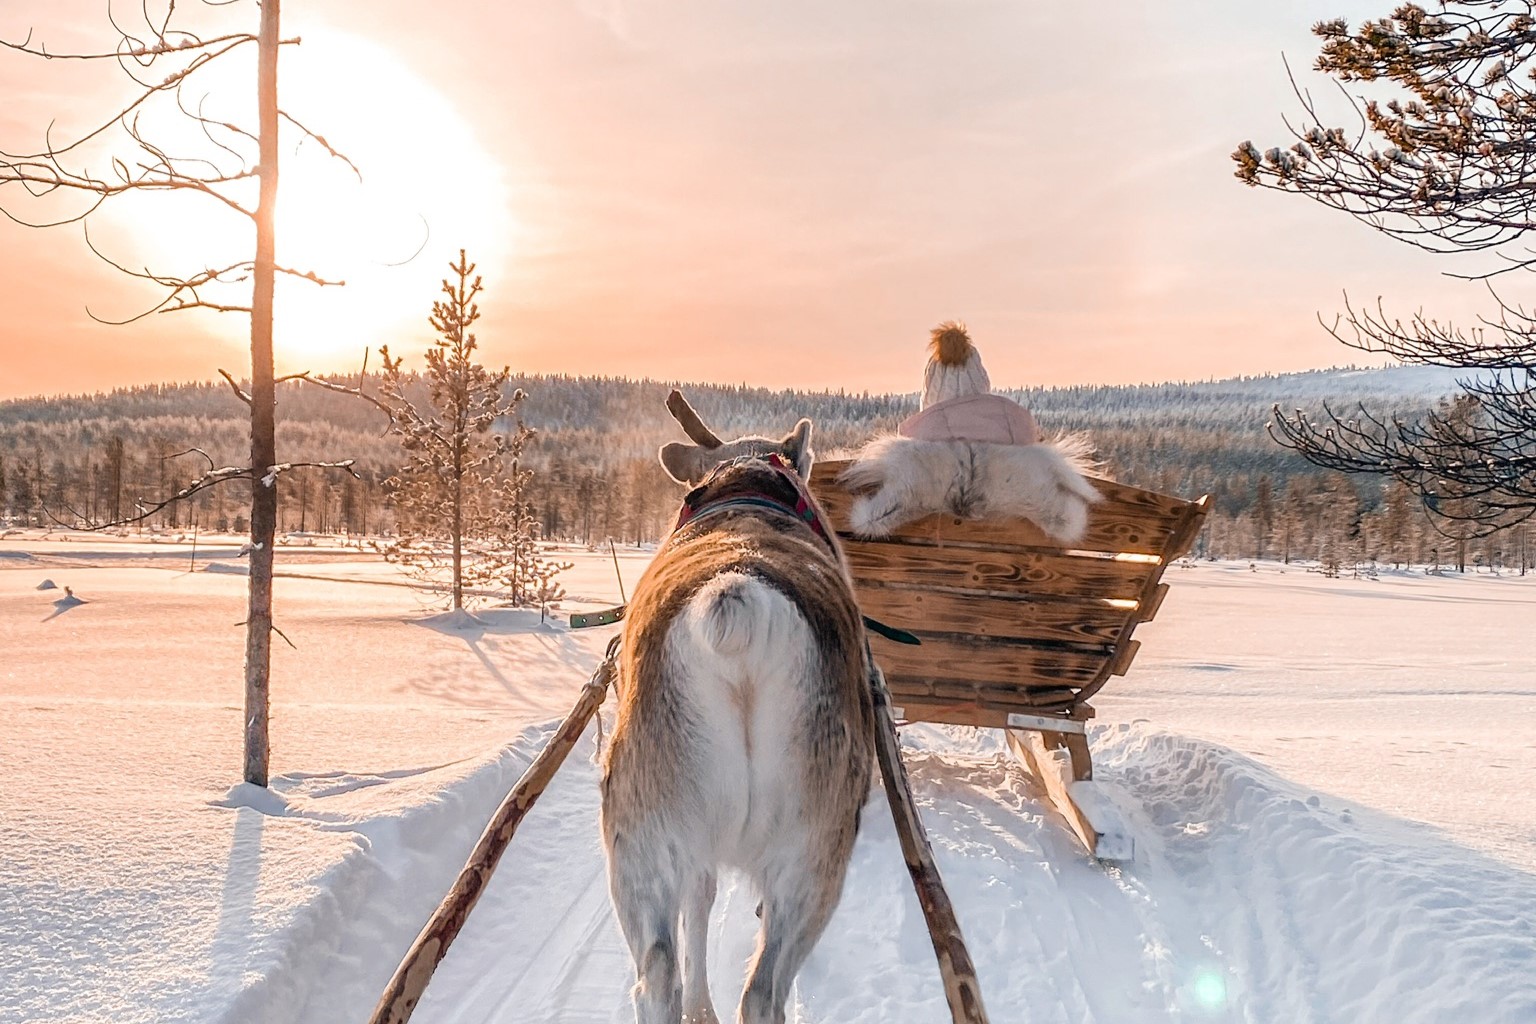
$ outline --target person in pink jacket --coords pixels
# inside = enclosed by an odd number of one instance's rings
[[[1090,442],[1082,434],[1044,440],[1031,412],[1005,396],[991,393],[989,378],[963,325],[952,321],[934,327],[919,413],[900,423],[896,434],[877,437],[866,443],[839,478],[854,498],[848,518],[853,532],[865,537],[882,537],[926,515],[943,512],[965,519],[1022,518],[1032,521],[1058,543],[1071,544],[1083,536],[1088,526],[1088,508],[1101,497],[1084,474],[1092,466]]]
[[[930,441],[965,440],[999,444],[1028,445],[1040,442],[1040,432],[1031,411],[1005,396],[991,393],[990,380],[977,351],[962,323],[948,320],[931,330],[931,355],[925,371],[920,411],[900,424],[897,429],[899,436]]]

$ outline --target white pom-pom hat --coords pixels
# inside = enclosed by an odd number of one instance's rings
[[[989,377],[963,323],[956,321],[947,321],[932,329],[931,336],[931,356],[925,371],[923,393],[919,409],[925,409],[940,402],[959,397],[987,394],[991,391]]]

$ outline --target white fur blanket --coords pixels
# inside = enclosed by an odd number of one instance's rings
[[[1029,519],[1059,543],[1070,544],[1080,539],[1086,530],[1089,506],[1101,499],[1083,474],[1091,466],[1087,441],[1079,435],[1031,445],[1007,445],[968,441],[927,441],[891,435],[880,437],[864,445],[839,481],[856,495],[851,511],[851,527],[856,533],[871,537],[885,536],[907,523],[932,513],[947,512],[965,518],[1020,517]]]

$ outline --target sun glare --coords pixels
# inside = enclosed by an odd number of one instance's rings
[[[347,32],[306,26],[303,44],[284,53],[280,81],[280,105],[353,161],[362,177],[293,127],[284,125],[277,229],[279,265],[347,284],[339,289],[279,277],[275,344],[279,370],[340,370],[358,366],[366,348],[427,337],[425,321],[447,262],[462,247],[486,270],[502,263],[515,237],[504,173],[450,101],[384,48]],[[247,256],[252,235],[248,222],[190,197],[138,203],[103,233],[139,265],[179,274]],[[223,94],[243,89],[238,75],[207,82],[210,112]],[[245,320],[230,317],[212,321],[234,346],[245,338]],[[240,198],[254,204],[254,186]]]

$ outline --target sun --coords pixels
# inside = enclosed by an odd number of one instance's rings
[[[484,269],[502,264],[515,232],[504,171],[452,103],[387,50],[358,36],[334,30],[305,28],[303,44],[284,70],[284,88],[294,108],[312,111],[305,123],[347,155],[362,178],[312,140],[302,142],[288,160],[278,206],[279,261],[327,277],[338,273],[348,281],[344,288],[322,288],[300,281],[285,281],[278,294],[276,345],[286,362],[309,359],[336,369],[401,333],[427,336],[426,319],[448,261],[463,247]]]
[[[351,32],[304,24],[302,45],[285,49],[280,68],[280,106],[349,160],[351,167],[292,124],[283,125],[277,219],[278,265],[346,285],[326,288],[280,275],[275,306],[275,349],[279,372],[343,370],[358,367],[366,351],[386,342],[399,349],[428,337],[426,320],[447,264],[463,247],[484,272],[504,264],[520,230],[511,215],[506,173],[453,103],[386,48]],[[254,236],[249,222],[200,197],[178,196],[119,205],[100,235],[134,263],[179,275],[249,257]],[[250,88],[249,67],[236,64],[204,82],[210,109],[243,111]],[[245,318],[209,315],[210,329],[242,349],[248,328]],[[240,200],[254,206],[254,186]],[[186,133],[185,125],[163,131]]]

